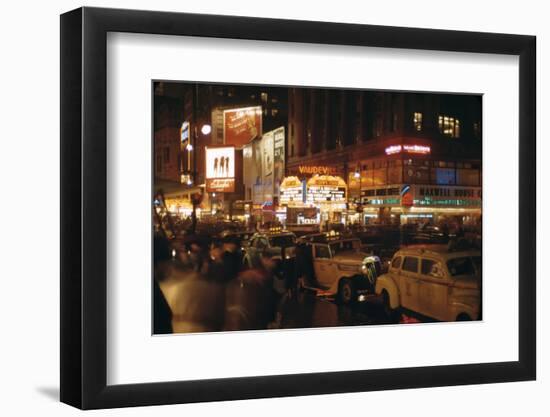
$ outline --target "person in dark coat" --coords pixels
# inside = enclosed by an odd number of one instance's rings
[[[153,289],[153,334],[163,334],[172,333],[172,312],[160,287],[159,283],[168,277],[170,269],[170,247],[167,239],[159,235],[154,237],[153,248],[153,262],[154,266]]]

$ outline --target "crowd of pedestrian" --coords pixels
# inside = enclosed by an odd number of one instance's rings
[[[253,267],[247,267],[243,260],[240,242],[230,237],[214,241],[197,235],[187,236],[178,249],[174,249],[165,236],[157,235],[154,240],[153,319],[155,334],[202,332],[263,329],[276,326],[278,318],[276,312],[283,298],[293,295],[286,289],[282,290],[275,285],[283,269],[280,260],[267,251],[261,254],[259,263]]]

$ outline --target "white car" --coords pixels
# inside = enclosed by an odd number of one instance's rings
[[[441,321],[454,321],[477,320],[481,319],[481,254],[479,250],[464,250],[453,252],[444,247],[438,248],[409,248],[400,250],[394,255],[389,267],[388,273],[380,276],[376,283],[375,292],[382,297],[385,309],[388,315],[393,316],[398,309],[405,309]]]
[[[361,250],[361,243],[359,239],[351,238],[329,239],[325,242],[313,242],[308,244],[313,268],[313,276],[306,280],[304,276],[300,281],[300,285],[305,288],[320,290],[327,294],[335,294],[340,303],[347,304],[359,300],[367,294],[373,292],[376,279],[381,269],[380,258]],[[297,262],[307,262],[307,259],[297,259]]]

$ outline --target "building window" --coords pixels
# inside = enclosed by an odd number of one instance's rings
[[[480,186],[479,176],[480,178],[480,173],[479,169],[474,169],[460,168],[456,170],[456,184],[463,186]]]
[[[481,137],[481,132],[480,123],[478,122],[474,122],[473,124],[473,128],[474,136],[476,139],[480,139]]]
[[[164,149],[163,147],[163,159],[164,163],[169,163],[170,159],[170,149],[169,147],[165,147]]]
[[[156,159],[156,171],[157,173],[161,173],[162,171],[162,158],[159,154]]]
[[[445,115],[439,115],[438,124],[439,122],[439,131],[444,135],[452,138],[456,138],[460,137],[460,121],[456,118]]]
[[[423,114],[420,112],[414,112],[413,115],[413,119],[414,129],[419,132],[422,131],[422,126]]]
[[[393,112],[392,113],[392,119],[391,130],[392,132],[397,130],[398,124],[398,117],[397,113]]]
[[[382,132],[383,122],[382,117],[379,113],[376,117],[375,126],[375,136],[377,137],[381,136]]]

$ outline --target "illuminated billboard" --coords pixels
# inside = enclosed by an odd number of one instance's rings
[[[316,175],[307,181],[306,202],[311,204],[320,203],[345,203],[346,201],[347,188],[346,184],[342,178],[337,176],[320,175]]]
[[[219,146],[214,147],[205,147],[206,171],[206,192],[234,192],[235,186],[235,148],[232,146]]]
[[[223,130],[224,144],[228,145],[232,145],[239,148],[247,144],[253,139],[262,135],[262,109],[260,105],[252,107],[224,110],[223,113]]]
[[[288,205],[304,203],[304,190],[305,182],[302,182],[298,177],[294,176],[284,178],[280,185],[280,198],[279,203],[282,205]]]
[[[235,178],[235,148],[232,146],[224,146],[222,147],[206,147],[205,151],[206,157],[206,178],[210,179],[219,178]]]
[[[273,191],[275,196],[279,196],[280,192],[279,188],[284,176],[285,172],[285,131],[284,127],[280,127],[274,131],[274,140],[273,163],[273,183],[274,187]]]

